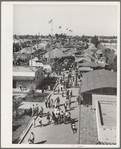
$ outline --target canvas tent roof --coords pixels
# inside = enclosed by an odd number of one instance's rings
[[[26,53],[30,54],[34,52],[35,50],[31,47],[25,47],[27,48],[23,48],[20,52],[21,53]]]
[[[94,70],[89,67],[82,67],[78,69],[80,70],[78,71],[89,71]]]
[[[88,58],[82,57],[78,58],[74,61],[76,62],[79,62],[84,60],[88,61],[92,61],[91,60],[88,56]]]
[[[115,72],[104,70],[93,70],[95,71],[91,71],[83,75],[81,90],[81,93],[89,91],[96,89],[103,88],[117,88],[117,73]]]
[[[96,53],[98,54],[102,54],[102,50],[97,50]]]
[[[50,58],[59,58],[63,57],[64,54],[63,53],[60,49],[56,48],[57,49],[52,49],[54,50],[50,51]],[[49,51],[46,53],[45,54],[43,57],[48,58],[49,56]]]

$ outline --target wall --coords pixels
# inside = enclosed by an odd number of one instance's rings
[[[96,101],[108,101],[106,100],[111,101],[116,101],[117,96],[111,95],[100,95],[92,94],[92,108],[95,109],[96,109]]]
[[[34,81],[30,80],[17,80],[16,83],[16,88],[19,88],[21,82],[22,86],[22,88],[26,88],[25,87],[28,89],[29,88],[30,89],[33,84],[31,83]]]
[[[88,105],[86,104],[91,105],[92,105],[92,94],[90,93],[83,93],[83,105]]]
[[[101,113],[100,108],[102,107],[99,107],[100,102],[104,102],[102,101],[96,101],[96,113],[97,127],[98,137],[98,141],[102,143],[116,143],[117,141],[116,136],[117,138],[116,133],[116,127],[114,126],[106,126],[101,124],[101,115],[100,111]],[[108,100],[107,101],[108,103]]]
[[[21,83],[23,88],[27,87],[26,88],[28,89],[29,88],[30,90],[33,85],[33,88],[37,88],[41,83],[43,79],[43,68],[42,67],[36,71],[35,74],[35,78],[32,82],[32,80],[18,80],[13,82],[15,83],[16,81],[16,86],[15,84],[13,85],[17,87],[15,88],[20,88],[20,83]]]

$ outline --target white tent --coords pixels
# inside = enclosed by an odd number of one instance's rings
[[[53,49],[53,50],[49,52],[49,50],[46,54],[45,52],[45,55],[42,57],[49,58],[50,55],[50,58],[60,58],[64,56],[64,54],[61,50],[56,48],[57,49]]]

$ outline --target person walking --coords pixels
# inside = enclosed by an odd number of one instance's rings
[[[71,98],[73,95],[72,94],[72,90],[71,90],[70,94]]]
[[[21,92],[22,90],[22,84],[20,82],[19,86]]]
[[[63,85],[61,85],[61,93],[63,90]]]
[[[64,104],[65,112],[67,111],[67,104],[66,100]]]
[[[51,108],[53,108],[53,99],[51,97]]]
[[[57,105],[58,109],[60,105],[60,99],[61,98],[57,97]]]
[[[29,137],[28,142],[30,144],[34,144],[35,138],[35,136],[33,132],[32,131]]]
[[[66,98],[69,99],[69,90],[67,90],[67,94]]]
[[[56,118],[55,123],[56,124],[58,124],[58,118],[59,116],[57,112],[55,115]]]
[[[48,108],[47,101],[48,103],[47,97],[45,100],[45,107]]]
[[[58,116],[58,124],[60,124],[61,120],[61,116],[59,111]]]
[[[48,99],[48,108],[50,108],[50,99]]]
[[[69,97],[68,103],[70,109],[71,107],[71,99]]]
[[[42,97],[44,93],[44,86],[42,89]]]
[[[36,114],[38,117],[39,113],[39,107],[37,103],[36,105]]]
[[[35,106],[34,112],[35,110],[34,115],[37,115],[37,103]]]
[[[58,95],[60,92],[60,88],[58,86]]]
[[[78,106],[79,104],[79,97],[78,95],[77,100]]]
[[[35,108],[33,103],[32,112],[32,116],[34,116],[35,112]]]
[[[41,128],[42,126],[42,117],[40,116],[39,115],[38,119],[40,126]]]
[[[54,124],[55,120],[55,115],[53,111],[52,112],[52,121]]]
[[[50,122],[50,113],[48,111],[47,115],[48,125]]]
[[[81,98],[83,97],[78,96],[77,99],[78,105],[81,105],[82,101]]]
[[[43,112],[44,110],[42,106],[41,105],[40,112],[40,116],[42,117],[43,116]]]
[[[34,129],[36,126],[36,117],[34,117],[33,122]]]
[[[63,122],[63,118],[64,114],[62,110],[60,113],[61,119],[61,124]]]

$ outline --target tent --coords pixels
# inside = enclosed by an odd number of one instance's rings
[[[89,57],[85,58],[86,57],[82,57],[78,58],[74,61],[76,62],[85,61],[83,60],[87,61],[91,61],[91,59]]]
[[[49,52],[49,51],[43,55],[43,57],[48,58],[49,58],[50,55],[50,58],[60,58],[64,56],[64,54],[60,49],[56,48],[57,49],[53,49],[53,50]]]
[[[20,59],[24,60],[28,59],[28,55],[26,54],[19,53],[16,57],[16,59]]]

